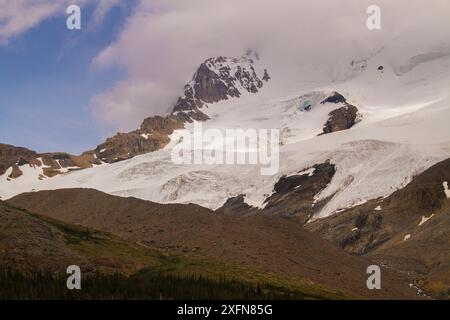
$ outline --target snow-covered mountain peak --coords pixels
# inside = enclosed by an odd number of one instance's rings
[[[448,118],[450,114],[448,89],[450,82],[450,60],[448,56],[428,55],[425,60],[413,65],[400,76],[395,73],[395,67],[404,63],[389,63],[391,55],[386,49],[368,59],[354,61],[355,75],[340,82],[331,82],[326,72],[320,69],[315,70],[322,82],[303,82],[310,74],[295,69],[296,79],[287,78],[284,83],[272,64],[266,64],[273,73],[272,80],[264,70],[265,62],[249,57],[235,58],[217,57],[208,59],[202,63],[176,104],[173,113],[166,117],[153,117],[146,119],[140,129],[132,133],[120,135],[98,147],[97,157],[107,164],[42,181],[37,179],[31,183],[21,179],[6,182],[6,178],[0,181],[0,193],[5,199],[25,191],[54,189],[74,187],[93,188],[120,196],[131,196],[163,203],[195,203],[213,209],[219,208],[230,198],[242,195],[246,203],[255,207],[262,208],[269,195],[273,193],[274,186],[284,175],[289,176],[328,162],[335,167],[335,173],[331,181],[323,180],[323,189],[314,195],[320,204],[314,207],[316,218],[322,218],[372,199],[383,198],[403,187],[415,176],[434,164],[450,156],[450,148]],[[260,175],[258,166],[202,165],[176,165],[171,159],[171,149],[187,135],[193,135],[194,121],[201,121],[204,130],[214,129],[223,132],[229,129],[280,129],[280,168],[276,175],[268,177]],[[406,55],[402,61],[419,61]]]
[[[245,93],[257,93],[270,78],[268,71],[260,67],[253,58],[246,56],[240,58],[224,57],[211,57],[201,64],[195,73],[192,80],[185,86],[184,93],[178,100],[173,109],[173,113],[187,122],[192,122],[192,120],[198,120],[203,121],[208,119],[199,109],[206,105],[233,98],[238,98]]]

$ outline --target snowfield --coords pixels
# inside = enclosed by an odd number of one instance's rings
[[[284,175],[296,174],[328,160],[336,166],[337,171],[330,184],[315,197],[317,201],[327,198],[332,198],[313,219],[326,217],[343,209],[363,203],[371,199],[386,197],[407,184],[417,175],[436,163],[450,157],[450,56],[446,53],[426,53],[405,58],[396,64],[392,64],[389,53],[383,50],[367,61],[363,61],[364,70],[355,71],[355,66],[344,72],[339,82],[324,81],[312,88],[310,83],[299,82],[283,87],[277,84],[278,74],[271,74],[272,80],[257,94],[245,94],[241,97],[213,104],[203,111],[212,119],[203,123],[204,129],[279,129],[281,134],[280,155],[280,167],[278,173],[272,176],[261,176],[259,165],[175,165],[171,159],[171,149],[192,133],[193,124],[186,125],[186,130],[178,130],[171,136],[172,142],[165,148],[156,152],[145,154],[123,162],[103,165],[43,180],[38,179],[42,169],[38,167],[25,169],[23,177],[7,182],[8,172],[0,177],[0,196],[5,199],[27,191],[67,188],[93,188],[115,195],[126,197],[130,196],[162,203],[194,203],[213,209],[220,208],[229,197],[244,194],[246,203],[256,207],[263,207],[264,200],[272,193],[274,184]],[[342,105],[319,103],[334,91],[343,94],[349,102],[357,107],[363,119],[349,130],[319,136],[330,112]],[[383,65],[383,72],[377,69]],[[310,169],[307,174],[314,175]]]

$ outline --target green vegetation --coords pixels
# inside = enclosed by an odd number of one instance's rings
[[[199,276],[164,275],[152,270],[142,270],[128,277],[119,273],[111,274],[105,274],[95,273],[82,278],[82,290],[67,290],[66,285],[66,274],[54,275],[48,272],[41,272],[25,273],[3,268],[0,272],[0,280],[1,286],[0,299],[115,299],[259,299],[309,299],[314,298],[297,291],[292,291],[268,284],[258,285],[251,285],[232,280],[221,279],[215,280]]]
[[[22,210],[57,230],[64,239],[68,248],[86,259],[92,267],[90,272],[82,273],[82,290],[69,291],[66,286],[67,275],[64,270],[55,270],[51,268],[51,260],[48,270],[56,271],[21,270],[19,266],[10,267],[0,266],[0,299],[170,299],[342,299],[347,297],[321,287],[314,283],[303,279],[279,275],[252,267],[236,265],[193,255],[168,253],[140,244],[128,242],[110,234],[76,225],[67,224],[51,218],[38,215]]]

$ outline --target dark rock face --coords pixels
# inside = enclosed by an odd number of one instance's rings
[[[271,79],[270,75],[268,73],[267,69],[264,70],[264,75],[262,79],[262,80],[267,82],[268,81]]]
[[[239,216],[249,216],[260,212],[260,210],[256,208],[250,206],[246,203],[245,202],[245,195],[239,195],[235,197],[233,197],[228,199],[222,207],[217,210],[216,209],[216,213],[221,214],[225,214]]]
[[[380,246],[386,241],[390,239],[412,224],[417,226],[423,216],[429,216],[445,207],[449,201],[444,194],[443,181],[450,180],[450,175],[447,170],[450,166],[450,158],[432,167],[418,176],[404,188],[395,192],[385,199],[376,199],[326,218],[318,220],[310,224],[311,229],[320,233],[334,242],[342,244],[343,248],[350,252],[360,254],[364,253]],[[350,229],[358,228],[359,237],[353,241],[348,240]],[[374,210],[379,206],[379,210]]]
[[[321,104],[330,103],[335,103],[333,104],[342,103],[347,103],[347,101],[345,97],[337,92],[332,92],[334,93],[327,98],[321,102]]]
[[[230,74],[230,67],[220,67],[219,74],[214,73],[207,65],[208,62],[202,64],[199,68],[193,79],[195,83],[193,89],[196,98],[206,103],[212,103],[228,99],[228,97],[238,97],[240,94],[238,90],[233,86]]]
[[[329,113],[329,118],[325,124],[323,129],[323,133],[326,134],[334,132],[348,129],[352,127],[356,124],[358,117],[358,110],[354,105],[347,104],[340,108],[333,111]]]
[[[174,112],[179,111],[189,111],[196,110],[203,107],[204,105],[202,101],[197,97],[192,86],[188,84],[188,85],[185,86],[184,91],[184,95],[183,97],[179,97],[177,102],[175,105],[173,110]]]
[[[335,173],[335,166],[327,162],[325,163],[316,165],[311,168],[315,170],[311,173],[301,173],[288,177],[284,176],[275,184],[273,193],[266,201],[266,205],[263,212],[272,215],[276,215],[299,218],[302,223],[306,223],[320,208],[320,204],[315,204],[315,196],[329,184]]]
[[[306,225],[308,229],[318,234],[322,237],[340,246],[348,252],[360,255],[364,254],[375,257],[380,261],[397,269],[410,272],[433,294],[447,299],[450,286],[450,200],[444,192],[443,181],[450,181],[450,158],[433,166],[413,179],[406,187],[395,192],[385,199],[375,199],[363,204],[315,221]],[[406,234],[411,237],[405,239]]]
[[[170,141],[169,135],[173,133],[174,130],[183,128],[184,126],[183,122],[177,117],[171,115],[166,117],[156,116],[145,119],[139,129],[135,131],[127,133],[119,133],[112,137],[107,139],[106,142],[98,146],[95,151],[98,158],[105,162],[110,163],[126,160],[138,155],[158,150],[167,145]]]
[[[309,171],[300,172],[295,175],[289,176],[282,176],[274,186],[272,194],[268,195],[263,209],[252,207],[245,203],[244,199],[245,195],[240,195],[228,199],[223,206],[215,211],[220,214],[226,214],[242,216],[251,216],[257,214],[294,218],[301,223],[304,224],[316,213],[322,208],[323,203],[316,203],[315,196],[330,183],[336,171],[334,165],[327,162],[310,167],[311,172]]]
[[[244,91],[252,93],[257,93],[263,86],[263,80],[267,82],[270,78],[266,69],[262,81],[256,73],[253,60],[247,57],[238,58],[217,57],[215,58],[210,58],[200,65],[191,82],[185,86],[183,96],[179,98],[173,109],[173,114],[179,117],[186,122],[192,122],[192,120],[205,121],[209,118],[199,110],[206,105],[205,104],[218,102],[232,98],[237,98],[241,96]]]

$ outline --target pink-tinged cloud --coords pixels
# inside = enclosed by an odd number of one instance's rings
[[[129,20],[117,41],[101,51],[92,63],[96,68],[119,67],[127,71],[127,79],[118,83],[115,87],[95,98],[92,105],[94,116],[104,125],[111,129],[117,128],[122,130],[135,129],[145,116],[166,113],[181,92],[184,84],[189,81],[199,64],[206,58],[219,55],[240,56],[249,48],[257,49],[279,85],[316,76],[312,73],[304,73],[305,68],[323,67],[329,69],[330,78],[340,66],[349,64],[351,60],[369,56],[387,44],[399,55],[419,53],[436,45],[450,45],[448,36],[450,4],[449,0],[379,0],[375,2],[382,8],[382,30],[377,32],[369,31],[366,26],[367,15],[366,10],[369,5],[374,4],[374,0],[331,0],[311,1],[289,0],[234,0],[222,1],[200,0],[142,0]]]
[[[54,16],[58,15],[65,16],[67,7],[72,4],[80,5],[82,7],[87,4],[93,3],[95,5],[93,25],[99,25],[111,8],[121,3],[121,0],[0,0],[0,45],[6,45],[10,39],[20,35],[37,26],[44,21]]]
[[[45,1],[17,0],[12,1],[10,0],[0,0],[0,44],[6,44],[9,40],[9,39],[22,33],[36,26],[44,20],[55,14],[61,7],[61,5],[54,1]]]

